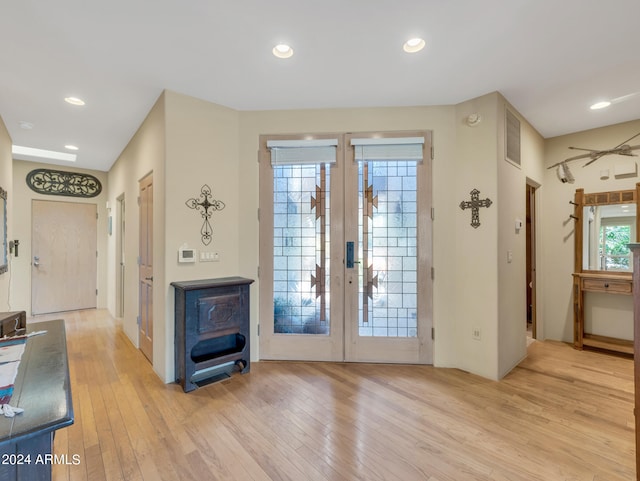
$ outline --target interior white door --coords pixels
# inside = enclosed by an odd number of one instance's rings
[[[97,303],[97,208],[96,204],[32,200],[32,315],[82,309],[95,308]]]

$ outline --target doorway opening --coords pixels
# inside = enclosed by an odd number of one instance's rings
[[[125,199],[123,192],[117,199],[117,210],[116,249],[117,249],[116,256],[117,261],[116,272],[116,316],[120,318],[124,318],[125,290],[124,288],[125,282]]]
[[[538,186],[527,181],[526,188],[526,294],[526,305],[527,339],[537,339],[538,335],[537,331],[536,312],[536,191]]]

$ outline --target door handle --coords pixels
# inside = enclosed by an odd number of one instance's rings
[[[145,277],[144,280],[147,280],[152,282],[153,280],[153,276],[149,276],[151,277]]]
[[[40,260],[39,256],[34,256],[33,261],[33,265],[36,267],[40,266],[39,265],[39,260]]]
[[[346,244],[346,268],[354,268],[355,263],[356,264],[360,264],[360,261],[354,261],[354,242],[352,241],[347,241]]]

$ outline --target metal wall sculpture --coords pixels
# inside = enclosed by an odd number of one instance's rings
[[[27,174],[26,182],[30,189],[37,193],[48,195],[66,196],[73,197],[90,198],[98,196],[102,190],[102,186],[99,180],[94,176],[87,174],[47,169],[42,168],[33,170]]]
[[[204,245],[209,245],[212,239],[212,227],[209,221],[212,215],[213,211],[218,211],[224,209],[225,205],[222,201],[211,199],[212,195],[210,186],[204,184],[201,189],[201,195],[197,198],[191,198],[186,201],[186,205],[191,209],[199,211],[204,221],[201,230],[201,239]]]
[[[488,198],[480,200],[479,197],[480,192],[476,189],[474,189],[470,192],[471,196],[471,201],[462,201],[460,204],[460,208],[463,210],[470,208],[472,213],[471,225],[473,228],[477,228],[481,225],[479,218],[479,208],[484,207],[489,207],[492,205],[492,201]]]

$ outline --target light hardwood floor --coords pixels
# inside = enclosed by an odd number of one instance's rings
[[[58,432],[55,441],[55,454],[79,455],[79,466],[55,466],[53,480],[166,480],[226,480],[257,481],[280,480],[370,480],[374,481],[557,480],[634,480],[633,366],[631,360],[592,352],[579,352],[560,342],[536,342],[529,347],[529,357],[500,382],[494,382],[454,369],[439,369],[423,366],[274,362],[253,363],[250,373],[185,394],[177,384],[163,385],[141,353],[132,346],[117,323],[103,310],[60,314],[66,321],[75,424]]]

